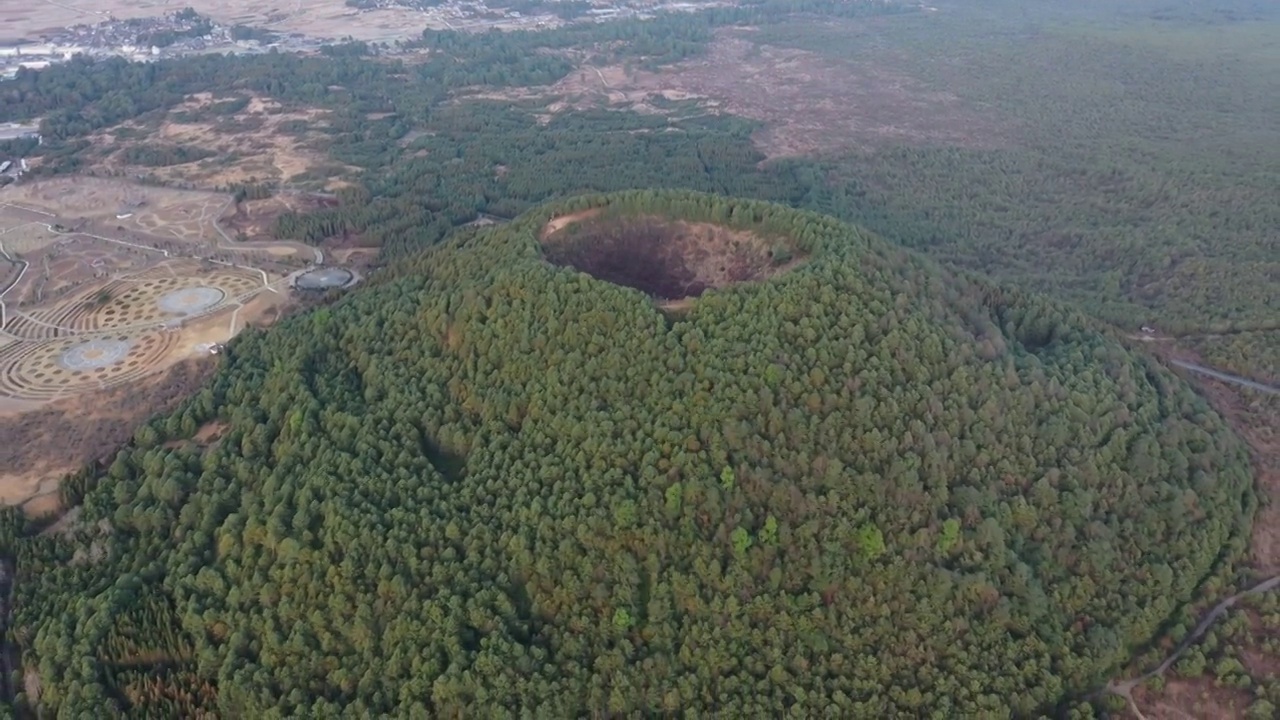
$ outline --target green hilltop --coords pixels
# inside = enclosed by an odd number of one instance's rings
[[[150,422],[108,468],[82,474],[66,491],[84,507],[70,533],[21,541],[15,638],[41,674],[41,701],[64,717],[211,712],[227,717],[933,717],[997,717],[1060,712],[1101,685],[1155,635],[1221,561],[1242,550],[1255,505],[1245,449],[1184,382],[1060,305],[953,273],[831,218],[760,202],[681,192],[640,191],[575,198],[535,209],[507,225],[460,234],[326,307],[236,339],[216,380],[173,415]],[[208,447],[191,438],[214,421],[226,430]]]

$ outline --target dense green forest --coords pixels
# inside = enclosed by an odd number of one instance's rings
[[[1257,376],[1274,373],[1280,297],[1269,291],[1280,268],[1268,231],[1278,223],[1274,171],[1280,163],[1280,133],[1275,123],[1280,65],[1269,48],[1280,18],[1270,5],[1231,0],[1207,4],[1134,1],[1120,10],[1104,3],[1052,4],[986,0],[936,13],[901,12],[899,5],[817,2],[801,6],[772,2],[644,21],[573,25],[555,31],[475,34],[429,31],[415,44],[433,51],[423,63],[346,53],[328,57],[189,58],[161,64],[71,63],[0,85],[0,114],[5,120],[43,115],[51,171],[77,171],[92,148],[77,138],[129,118],[152,116],[197,91],[225,92],[229,99],[200,113],[227,113],[230,133],[245,91],[334,112],[324,149],[335,159],[369,171],[339,209],[282,220],[279,235],[316,241],[331,235],[353,235],[386,249],[389,259],[428,245],[482,212],[510,217],[547,198],[633,187],[680,187],[773,200],[834,214],[957,266],[1056,295],[1126,329],[1150,324],[1176,336],[1253,330],[1231,363]],[[634,62],[654,67],[703,52],[716,29],[755,22],[762,29],[743,35],[759,42],[809,49],[854,74],[888,65],[986,112],[974,146],[883,145],[838,157],[779,160],[766,164],[750,140],[756,124],[726,116],[683,121],[605,110],[561,113],[542,128],[538,103],[449,101],[472,88],[549,84],[580,63]],[[821,24],[785,15],[795,10],[827,15]],[[895,13],[874,23],[830,16]]]
[[[1280,58],[1273,49],[1280,26],[1280,5],[1242,0],[1209,2],[1029,3],[987,0],[949,9],[950,16],[904,16],[882,24],[773,24],[752,35],[755,41],[813,51],[856,72],[894,58],[893,67],[985,111],[986,126],[972,128],[975,147],[894,146],[827,160],[833,197],[823,207],[954,266],[974,269],[1016,285],[1048,291],[1130,331],[1146,323],[1174,336],[1236,333],[1229,365],[1249,375],[1275,376],[1280,348],[1280,259],[1272,232],[1280,223],[1280,206],[1274,200],[1280,163]]]
[[[426,33],[408,49],[432,51],[417,64],[354,43],[318,56],[194,57],[145,65],[81,59],[0,84],[0,120],[41,117],[46,141],[0,144],[7,156],[44,155],[43,172],[78,172],[98,150],[84,138],[129,119],[151,128],[195,91],[221,99],[177,118],[235,130],[251,93],[327,113],[318,149],[361,170],[334,209],[281,217],[276,234],[318,243],[342,235],[380,246],[390,268],[351,298],[236,341],[217,381],[174,415],[145,426],[114,463],[80,473],[64,485],[67,504],[84,506],[70,533],[30,538],[16,512],[0,517],[0,543],[18,569],[10,638],[42,679],[41,695],[18,703],[76,716],[332,717],[345,714],[532,716],[703,715],[715,709],[735,716],[938,717],[1089,713],[1074,704],[1162,634],[1194,622],[1185,604],[1210,573],[1223,578],[1241,547],[1254,504],[1242,449],[1203,403],[1151,360],[1131,354],[1067,307],[1010,288],[1042,290],[1126,329],[1153,323],[1219,367],[1266,380],[1279,372],[1275,167],[1280,167],[1274,4],[1241,2],[1019,3],[985,0],[927,15],[862,4],[762,2],[735,10],[526,33]],[[580,63],[629,63],[652,70],[700,55],[719,31],[755,22],[757,42],[808,49],[851,71],[888,64],[989,113],[998,141],[965,146],[879,145],[832,156],[763,161],[752,120],[695,112],[661,115],[602,109],[547,114],[541,103],[467,99],[472,89],[553,84]],[[855,221],[873,233],[769,205],[699,195],[632,193],[608,200],[621,213],[688,216],[795,238],[811,259],[797,271],[760,285],[712,291],[683,316],[661,314],[639,294],[541,263],[535,232],[549,214],[605,201],[597,197],[537,210],[499,231],[454,230],[485,212],[511,219],[549,199],[634,188],[678,188],[770,200]],[[1250,691],[1259,717],[1280,700],[1258,673],[1241,673],[1238,618],[1179,666],[1179,675],[1209,670]],[[130,151],[140,164],[168,165],[202,149],[159,144]],[[795,8],[825,15],[896,12],[871,24],[786,16]],[[186,440],[207,422],[226,424],[223,440],[208,449]],[[933,257],[948,269],[889,248],[876,234]],[[231,189],[248,198],[271,192],[257,184]]]
[[[461,234],[326,308],[237,338],[217,379],[174,414],[145,425],[113,462],[66,485],[83,511],[67,533],[18,541],[13,636],[41,679],[40,705],[65,717],[211,712],[221,716],[563,717],[727,714],[736,717],[941,717],[1089,711],[1071,700],[1105,683],[1223,561],[1242,550],[1255,504],[1243,446],[1196,394],[1151,359],[1131,353],[1064,306],[952,273],[835,220],[774,205],[702,194],[642,191],[580,198],[537,209],[506,226]],[[551,217],[603,207],[619,222],[646,216],[715,223],[789,242],[804,264],[769,281],[710,290],[679,315],[663,315],[643,293],[544,262],[537,234]],[[207,449],[189,440],[202,425],[224,423],[223,438]]]

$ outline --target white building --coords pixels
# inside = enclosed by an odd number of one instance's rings
[[[54,45],[50,44],[35,44],[31,45],[26,45],[18,46],[18,55],[38,55],[43,56],[56,54],[56,49]]]

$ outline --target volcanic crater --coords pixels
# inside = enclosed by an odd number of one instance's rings
[[[545,259],[553,265],[573,268],[597,279],[642,291],[662,306],[675,306],[701,296],[708,289],[764,280],[794,268],[805,259],[788,239],[762,237],[757,233],[708,222],[677,220],[650,215],[619,215],[598,208],[552,219],[542,230],[541,239]]]

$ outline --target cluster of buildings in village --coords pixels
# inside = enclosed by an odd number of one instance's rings
[[[281,34],[249,27],[222,25],[189,9],[163,16],[123,20],[110,19],[94,25],[78,25],[45,35],[37,41],[0,44],[0,81],[14,78],[23,68],[38,70],[83,54],[93,57],[120,57],[142,62],[197,53],[228,53],[299,52],[313,50],[336,39],[305,36],[297,33]],[[658,0],[516,0],[491,7],[483,0],[347,0],[353,14],[389,8],[410,8],[422,11],[423,26],[463,30],[481,30],[494,27],[514,29],[556,26],[568,21],[585,22],[632,17],[649,17],[664,12],[690,11],[713,6],[733,4],[733,0],[687,0],[675,3]],[[576,7],[573,13],[561,12],[571,5]]]
[[[33,124],[7,123],[0,123],[0,142],[15,140],[34,140],[38,143],[42,142],[38,126]],[[0,153],[0,187],[16,180],[30,169],[27,160],[19,156],[11,157]]]
[[[495,27],[511,30],[559,26],[567,22],[583,22],[650,17],[663,12],[690,11],[716,6],[732,5],[735,0],[688,0],[680,2],[667,2],[663,0],[507,0],[500,2],[492,0],[360,0],[347,0],[347,4],[362,13],[386,9],[411,9],[421,11],[426,26],[459,30],[480,30]]]
[[[261,53],[276,48],[282,51],[299,51],[317,48],[328,41],[318,38],[309,38],[296,34],[283,35],[240,26],[226,26],[194,13],[184,11],[166,16],[124,20],[109,20],[93,25],[77,25],[47,35],[36,41],[0,45],[0,80],[14,78],[22,68],[38,70],[82,54],[94,57],[119,57],[142,62],[203,52],[238,53]]]

